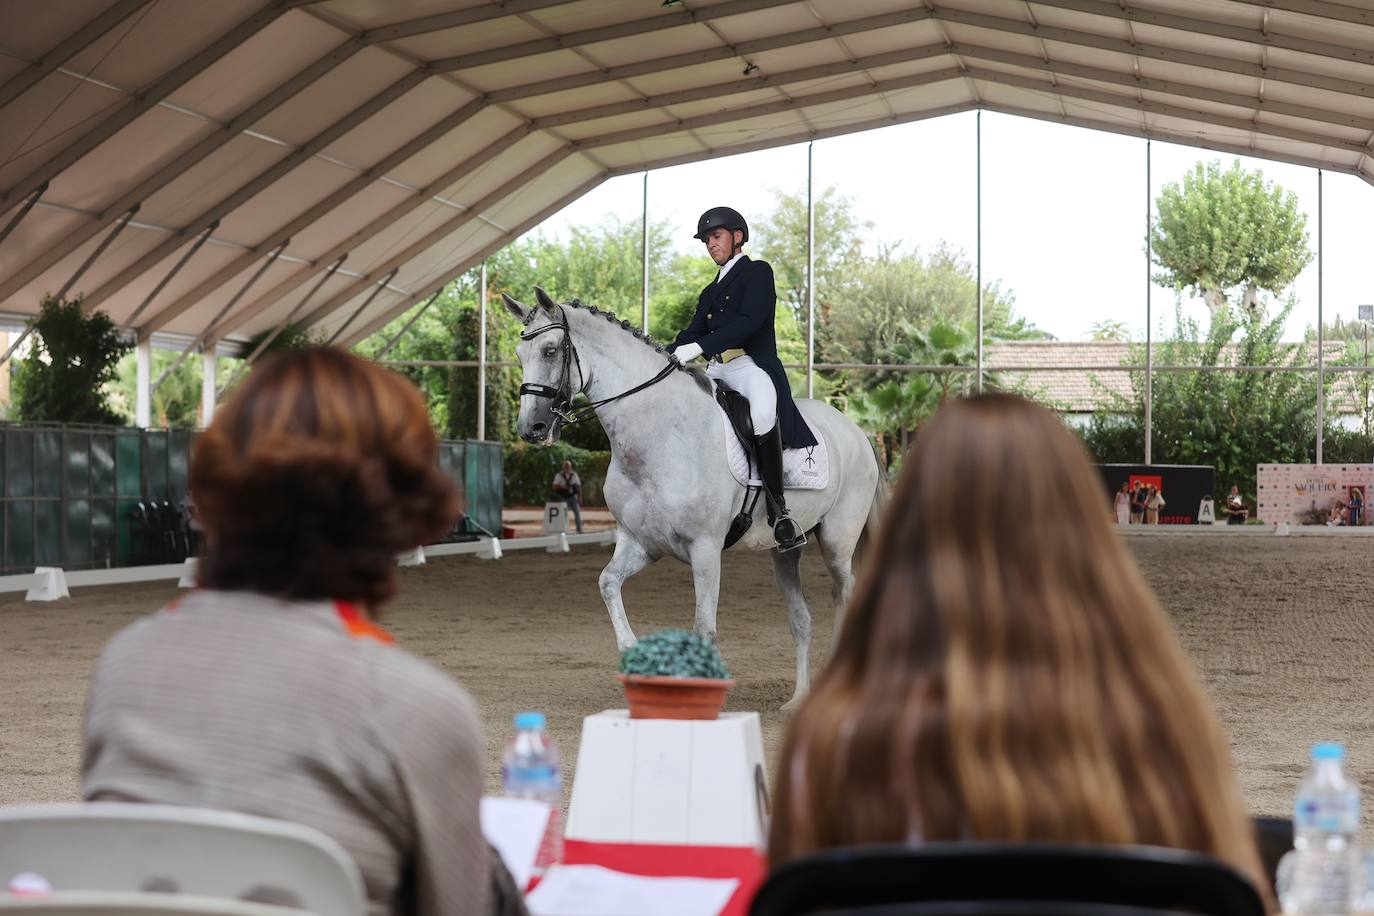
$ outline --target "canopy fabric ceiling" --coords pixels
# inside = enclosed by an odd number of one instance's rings
[[[221,0],[211,3],[136,0],[5,0],[0,15],[0,235],[0,311],[28,315],[88,264],[70,290],[142,336],[173,333],[210,345],[299,319],[351,345],[571,201],[613,176],[978,108],[1357,174],[1374,182],[1374,1],[1358,6],[1321,0],[574,0]]]

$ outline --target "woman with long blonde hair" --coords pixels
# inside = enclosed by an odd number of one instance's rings
[[[1052,412],[1012,395],[990,395],[951,401],[921,430],[906,462],[868,571],[852,602],[833,658],[789,726],[780,762],[769,852],[774,865],[825,847],[950,840],[1159,845],[1208,853],[1233,865],[1266,889],[1252,830],[1233,772],[1225,736],[1169,623],[1101,508],[1101,481],[1076,438]],[[1021,493],[1017,524],[1007,524],[1001,493]]]

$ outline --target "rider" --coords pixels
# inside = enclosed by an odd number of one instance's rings
[[[788,550],[805,544],[805,536],[786,512],[782,480],[782,447],[813,447],[818,443],[792,399],[789,381],[777,353],[774,325],[776,297],[772,267],[766,262],[752,260],[741,252],[749,237],[747,222],[735,209],[715,206],[701,215],[694,238],[701,240],[720,269],[715,280],[702,291],[692,322],[672,343],[673,356],[684,363],[702,354],[709,359],[708,376],[743,395],[749,402],[757,458],[768,499],[768,519],[780,549]]]

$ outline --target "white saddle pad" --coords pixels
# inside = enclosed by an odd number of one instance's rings
[[[829,480],[828,455],[824,437],[817,433],[818,446],[799,448],[785,448],[783,452],[784,489],[816,490],[826,488]],[[760,486],[761,482],[757,477],[757,467],[753,480],[746,480],[749,468],[746,454],[724,410],[717,405],[717,410],[720,415],[728,462],[733,476],[742,485]]]

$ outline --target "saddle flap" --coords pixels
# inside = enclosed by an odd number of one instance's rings
[[[748,400],[738,392],[721,384],[716,383],[716,399],[729,420],[732,428],[743,446],[747,454],[752,454],[754,449],[753,425]]]

